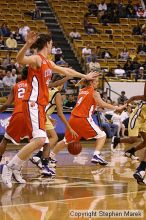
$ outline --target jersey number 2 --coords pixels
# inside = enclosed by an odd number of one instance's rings
[[[24,97],[25,89],[23,88],[19,88],[18,91],[18,98],[21,99]]]

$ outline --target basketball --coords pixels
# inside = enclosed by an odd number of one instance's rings
[[[68,144],[68,152],[73,155],[77,155],[81,152],[82,148],[82,144],[81,146],[80,142],[72,142]]]

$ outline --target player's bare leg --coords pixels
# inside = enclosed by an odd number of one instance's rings
[[[5,152],[8,141],[4,136],[0,144],[0,162],[2,158],[2,156],[4,153]]]

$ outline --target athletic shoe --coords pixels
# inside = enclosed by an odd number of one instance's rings
[[[97,164],[95,163],[99,163],[101,165],[106,165],[109,163],[107,161],[103,159],[100,155],[93,155],[92,160],[91,158],[91,162]]]
[[[13,175],[14,179],[19,183],[24,184],[27,182],[22,178],[21,171],[22,170],[15,170],[17,169],[13,170]]]
[[[3,165],[2,173],[1,178],[2,178],[2,182],[10,189],[12,188],[12,184],[11,180],[12,176],[12,169],[7,166],[8,165]]]
[[[41,174],[45,176],[55,176],[56,175],[55,170],[56,169],[51,168],[50,169],[48,165],[43,165],[42,171]]]
[[[145,171],[136,171],[133,175],[133,176],[137,181],[137,183],[141,185],[145,185],[144,179],[145,175]]]
[[[56,168],[56,166],[57,160],[55,159],[51,159],[53,158],[49,157],[49,167],[52,168]]]
[[[34,156],[30,159],[31,162],[37,166],[38,166],[39,169],[42,169],[42,163],[40,157]]]
[[[139,160],[139,157],[137,157],[133,154],[135,153],[130,152],[130,150],[129,150],[125,152],[124,155],[125,156],[132,159],[133,160]]]
[[[114,151],[117,146],[120,142],[120,138],[115,136],[113,136],[111,146],[111,151]]]

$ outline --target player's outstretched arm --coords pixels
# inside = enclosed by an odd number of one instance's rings
[[[116,110],[120,111],[124,109],[127,105],[127,104],[120,106],[120,107],[112,105],[103,101],[99,93],[100,92],[95,91],[93,96],[95,101],[97,105],[98,106],[104,108],[110,109],[115,111]]]
[[[96,72],[90,72],[90,73],[86,75],[78,72],[70,68],[61,67],[57,65],[51,61],[49,62],[51,63],[53,72],[57,73],[71,77],[75,77],[82,78],[89,80],[91,80],[98,76],[99,74]]]
[[[12,87],[12,89],[9,95],[8,94],[8,99],[7,100],[0,108],[0,112],[1,112],[5,111],[8,107],[8,106],[12,104],[14,100],[14,90]]]

